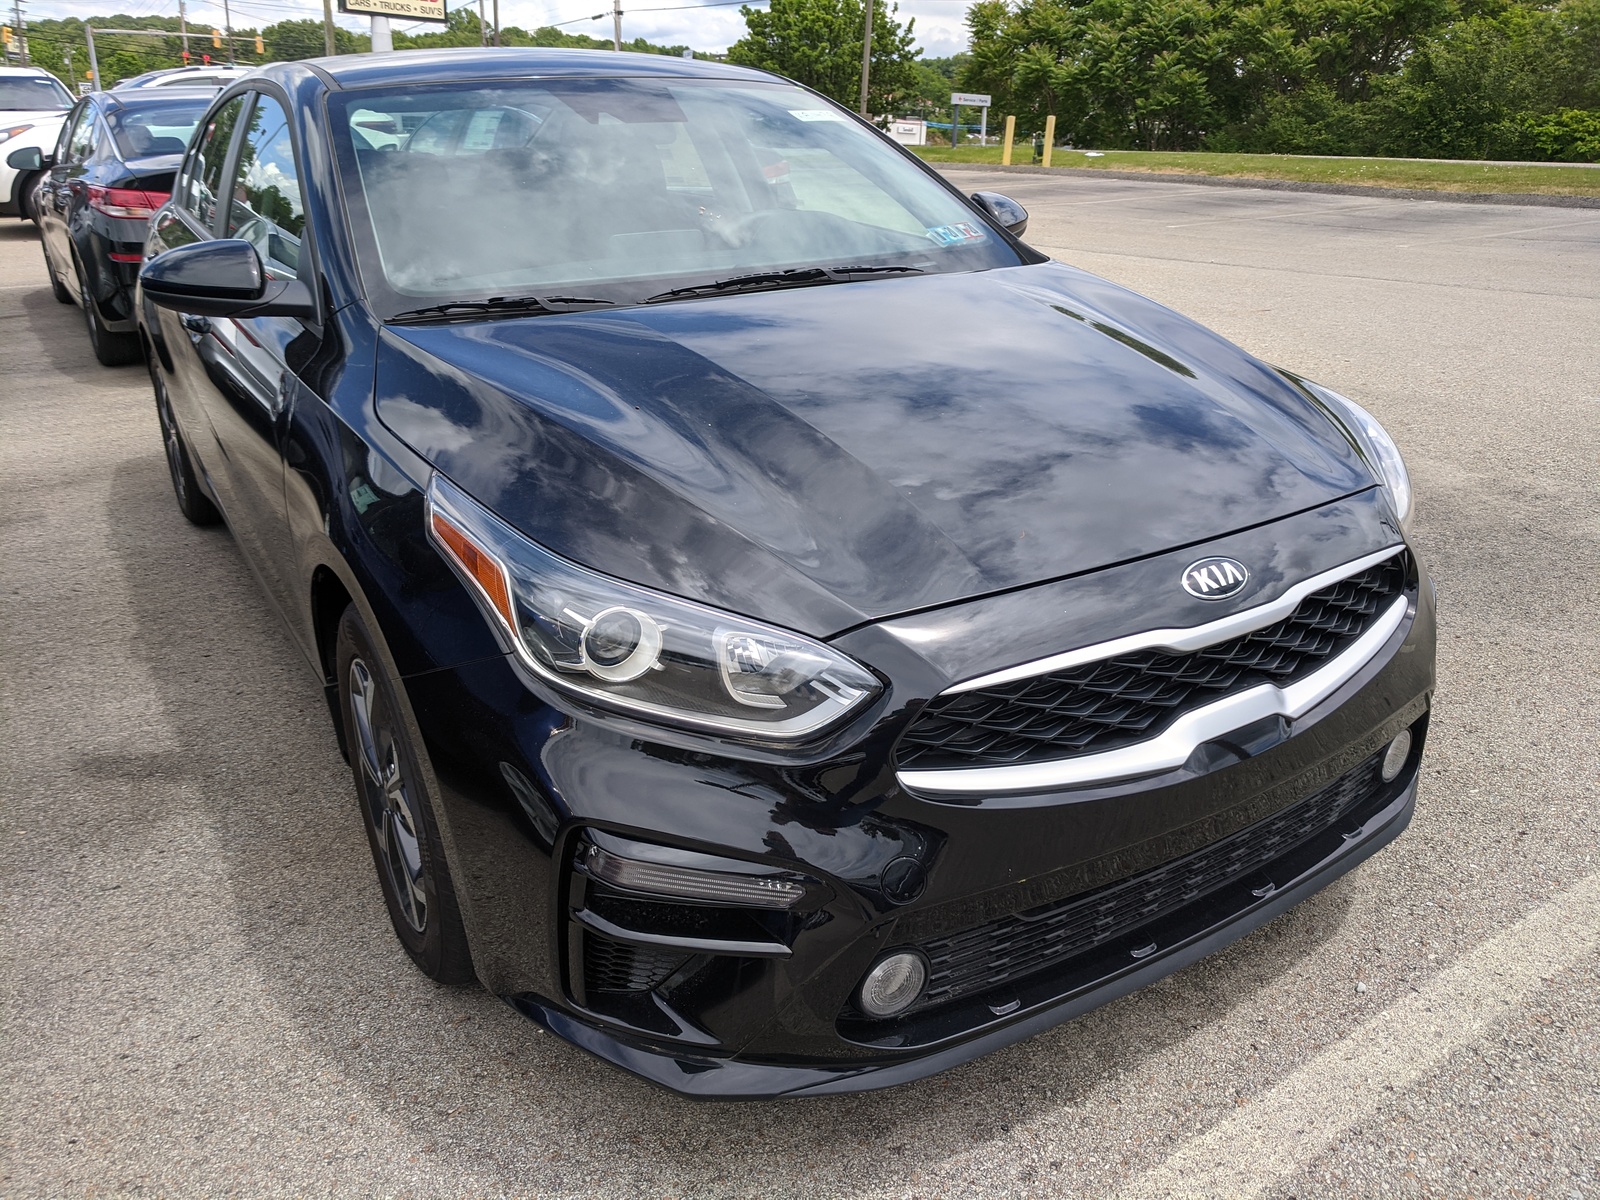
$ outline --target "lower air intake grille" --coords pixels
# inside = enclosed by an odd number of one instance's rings
[[[1056,760],[1114,749],[1155,737],[1183,713],[1263,683],[1285,685],[1309,675],[1356,640],[1404,589],[1410,567],[1403,550],[1388,560],[1306,597],[1287,618],[1263,629],[1181,655],[1150,649],[994,686],[937,697],[928,703],[902,736],[895,755],[898,768],[936,769],[993,766]]]
[[[929,986],[918,1010],[991,988],[1055,966],[1110,940],[1123,936],[1255,871],[1337,822],[1342,816],[1376,794],[1382,784],[1376,756],[1318,792],[1280,812],[1192,854],[1098,890],[1004,918],[921,945],[931,967]]]
[[[687,955],[677,949],[619,942],[587,933],[584,939],[584,979],[587,992],[642,993],[661,985],[687,960]]]

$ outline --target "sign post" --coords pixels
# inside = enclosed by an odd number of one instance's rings
[[[958,144],[959,134],[959,107],[966,106],[980,108],[980,140],[986,140],[987,112],[993,98],[987,94],[951,93],[952,117],[952,148]]]

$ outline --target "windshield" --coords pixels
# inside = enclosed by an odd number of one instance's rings
[[[143,100],[113,108],[105,114],[120,154],[124,160],[164,155],[180,155],[186,150],[190,137],[209,105],[208,98]]]
[[[51,76],[0,78],[0,110],[30,110],[35,111],[70,109],[72,102],[71,95],[59,81]]]
[[[791,85],[702,80],[548,79],[393,91],[363,90],[328,99],[355,196],[364,273],[387,284],[394,311],[442,301],[535,296],[637,303],[687,284],[737,281],[748,274],[797,273],[761,286],[782,286],[810,268],[893,267],[901,273],[966,271],[1018,264],[1018,253],[974,212],[894,148],[824,101]]]

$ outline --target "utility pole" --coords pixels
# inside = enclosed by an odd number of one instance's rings
[[[189,38],[186,19],[186,9],[184,0],[179,0],[180,32],[183,47],[182,58],[183,65],[188,65],[191,59],[189,48]]]
[[[331,57],[337,54],[333,19],[332,0],[323,0],[323,17],[325,41],[325,52],[327,56]]]
[[[229,9],[229,0],[223,0],[225,19],[226,48],[228,57],[229,65],[234,65],[234,56],[233,39],[231,29],[231,15]]]
[[[26,67],[30,62],[22,0],[14,0],[14,20],[17,30],[17,38],[20,50],[20,63]]]
[[[480,33],[480,47],[487,47],[488,43],[487,24],[486,22],[484,0],[478,0],[478,9]]]
[[[494,46],[499,48],[502,44],[501,39],[500,10],[500,5],[499,0],[493,0],[493,10]]]
[[[85,29],[91,76],[91,91],[101,91],[100,80],[94,37],[93,27],[86,25]]]
[[[868,116],[868,97],[871,49],[873,28],[873,0],[866,0],[865,11],[864,41],[859,109],[859,114],[864,118]]]
[[[621,0],[613,0],[614,38],[614,49],[620,52],[622,45],[622,15]]]

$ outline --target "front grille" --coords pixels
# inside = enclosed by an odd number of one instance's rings
[[[643,993],[661,985],[690,957],[681,950],[640,944],[624,943],[587,933],[584,939],[583,964],[586,992]]]
[[[1100,889],[923,943],[931,967],[928,990],[916,1009],[926,1008],[966,995],[983,991],[1058,965],[1097,946],[1130,933],[1254,872],[1333,825],[1381,789],[1380,756],[1374,756],[1330,785],[1282,811],[1190,855]]]
[[[933,698],[901,737],[896,753],[897,767],[929,769],[993,766],[1056,760],[1115,749],[1155,737],[1183,713],[1266,682],[1283,686],[1309,675],[1356,640],[1404,588],[1409,568],[1404,551],[1384,562],[1306,597],[1287,618],[1265,628],[1183,655],[1149,649],[1004,684]]]

